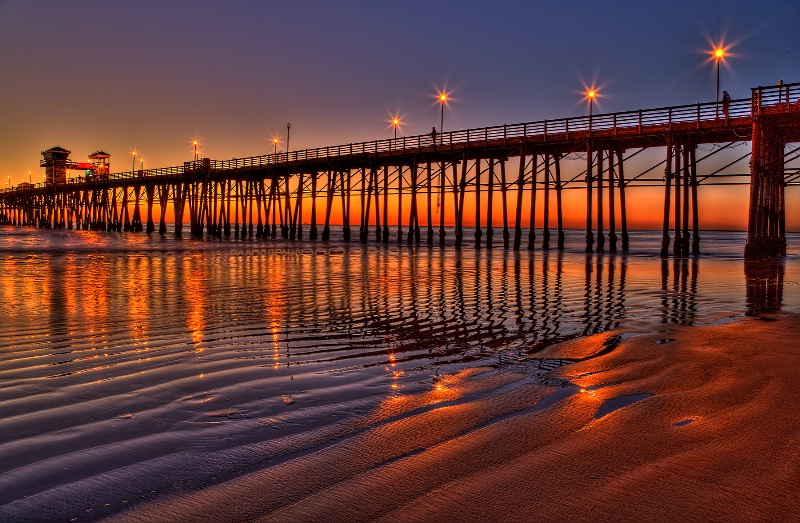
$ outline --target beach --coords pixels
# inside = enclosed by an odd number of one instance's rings
[[[741,233],[706,233],[703,257],[663,259],[648,254],[659,242],[654,233],[636,233],[637,249],[626,255],[587,255],[579,250],[522,252],[361,246],[335,241],[316,246],[283,242],[228,242],[84,232],[1,230],[0,288],[2,292],[0,419],[0,519],[7,521],[510,521],[720,520],[751,521],[791,519],[798,506],[795,404],[791,390],[800,371],[794,345],[800,325],[800,266],[792,252],[782,261],[744,264],[736,246]]]
[[[737,320],[718,326],[649,328],[637,324],[611,353],[593,357],[613,332],[550,348],[547,357],[589,357],[546,374],[548,379],[532,379],[528,369],[482,368],[441,378],[441,398],[434,391],[404,401],[393,419],[314,452],[200,492],[174,497],[123,515],[114,521],[248,521],[561,521],[789,521],[795,517],[800,501],[798,446],[800,431],[794,396],[800,360],[794,340],[800,331],[800,318],[792,313]]]

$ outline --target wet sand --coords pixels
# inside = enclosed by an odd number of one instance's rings
[[[800,368],[800,315],[777,313],[707,326],[657,325],[627,321],[624,328],[552,346],[527,361],[509,362],[434,378],[428,392],[390,398],[364,423],[364,428],[325,446],[200,491],[171,496],[120,514],[113,521],[619,521],[786,521],[796,519],[800,504],[800,422],[796,392]],[[558,358],[569,358],[578,362],[547,371]]]

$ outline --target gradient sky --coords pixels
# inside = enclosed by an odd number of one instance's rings
[[[291,150],[391,137],[390,114],[399,113],[405,122],[400,134],[427,133],[440,120],[436,89],[450,90],[453,101],[445,112],[444,130],[572,116],[586,113],[583,86],[594,83],[601,89],[596,113],[714,101],[716,74],[709,53],[716,41],[729,47],[729,57],[722,71],[722,86],[735,98],[748,97],[750,87],[800,81],[800,4],[785,1],[669,2],[624,1],[588,2],[543,2],[415,1],[393,2],[138,1],[134,2],[0,0],[0,177],[16,186],[32,169],[34,182],[41,180],[40,151],[57,144],[72,150],[72,159],[81,160],[99,148],[112,154],[112,171],[130,170],[132,148],[141,152],[147,167],[177,165],[192,158],[191,138],[199,137],[203,155],[218,159],[271,153],[271,137],[278,134],[285,145],[286,123],[291,122]]]

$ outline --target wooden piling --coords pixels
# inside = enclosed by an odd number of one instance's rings
[[[681,247],[682,243],[681,234],[681,180],[682,170],[681,165],[682,147],[679,143],[674,146],[674,155],[673,159],[674,165],[673,175],[675,187],[674,202],[674,231],[673,256],[681,256]]]
[[[608,188],[609,210],[609,251],[613,253],[617,252],[616,218],[615,199],[615,177],[614,154],[614,150],[608,150]]]
[[[327,170],[327,193],[325,218],[322,235],[322,241],[328,241],[330,238],[330,220],[332,207],[334,199],[334,195],[336,176],[336,170],[332,169]]]
[[[535,244],[535,227],[537,178],[538,172],[538,154],[534,153],[532,156],[531,167],[531,186],[530,205],[529,228],[527,250],[534,250]]]
[[[383,172],[384,176],[383,181],[383,228],[381,241],[386,245],[389,241],[390,234],[389,227],[389,213],[388,209],[389,195],[389,166],[385,164]]]
[[[398,179],[398,198],[397,221],[397,242],[402,244],[403,238],[402,216],[403,196],[403,166],[401,165],[397,167]]]
[[[597,152],[597,177],[596,175],[597,187],[597,245],[596,249],[599,254],[605,251],[604,223],[603,206],[603,195],[604,151],[601,147]]]
[[[551,174],[550,169],[550,153],[545,153],[544,158],[544,174],[543,215],[542,248],[544,250],[550,250],[550,245],[549,215],[550,211],[550,178]]]
[[[502,214],[503,214],[503,242],[504,248],[508,249],[510,242],[510,238],[508,216],[507,193],[507,187],[506,172],[505,168],[506,158],[502,158],[500,162],[501,180],[500,178],[501,188]]]
[[[457,190],[458,196],[456,204],[456,239],[455,243],[456,247],[461,247],[463,240],[463,221],[466,185],[466,181],[468,170],[468,159],[465,153],[462,158],[461,168],[462,166],[460,182]]]
[[[683,185],[682,219],[681,252],[681,256],[688,256],[690,252],[689,221],[690,171],[689,163],[691,146],[684,145],[682,148],[682,163]]]
[[[670,240],[669,232],[670,206],[670,194],[672,175],[672,165],[673,147],[670,139],[668,137],[666,150],[667,156],[664,179],[665,185],[664,208],[663,215],[662,238],[662,243],[660,255],[664,258],[668,257]]]
[[[492,249],[493,245],[493,210],[494,188],[494,181],[495,175],[494,171],[495,159],[490,157],[488,165],[488,180],[487,203],[486,232],[486,248]]]
[[[311,207],[310,224],[309,239],[316,240],[318,236],[317,223],[317,190],[318,170],[314,169],[311,173]]]
[[[476,157],[474,162],[475,166],[475,249],[481,249],[481,243],[482,233],[480,219],[481,221],[481,189],[480,180],[481,176],[480,157]]]
[[[521,246],[522,233],[521,229],[522,207],[524,196],[524,178],[526,159],[523,151],[521,149],[519,159],[517,186],[517,195],[515,215],[515,228],[513,246],[513,250],[518,251]]]
[[[593,176],[592,171],[593,163],[592,156],[593,154],[591,140],[587,140],[587,152],[586,156],[587,160],[586,177],[587,204],[586,227],[586,247],[585,251],[589,253],[593,252],[594,238],[592,224],[592,192]]]
[[[557,248],[562,251],[564,248],[565,237],[563,227],[562,189],[562,183],[560,165],[561,155],[557,153],[554,159],[555,163],[556,187],[557,219],[558,234],[557,239]]]
[[[621,236],[622,234],[622,252],[628,252],[629,248],[629,238],[627,226],[626,201],[625,192],[626,186],[624,174],[623,151],[618,149],[616,152],[617,156],[618,176],[618,183],[620,198]]]
[[[432,168],[430,159],[428,160],[426,169],[427,179],[427,246],[433,246],[433,229],[432,206],[432,174],[431,170]]]
[[[439,245],[444,247],[446,238],[445,223],[446,193],[445,185],[446,181],[446,164],[443,160],[440,164],[439,176],[440,190],[438,202],[439,202],[438,208],[439,216]]]

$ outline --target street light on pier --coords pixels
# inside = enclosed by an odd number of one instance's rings
[[[717,46],[713,52],[713,56],[716,62],[717,75],[716,84],[716,117],[719,118],[719,106],[720,76],[720,62],[723,61],[725,54],[725,49],[721,46]]]
[[[277,147],[279,143],[279,138],[277,137],[273,137],[272,141],[274,146],[274,153],[276,156],[277,152]]]
[[[393,116],[391,120],[391,123],[394,128],[394,138],[396,141],[397,137],[397,131],[398,127],[402,124],[401,119],[397,116]]]
[[[286,152],[287,150],[287,161],[288,159],[289,146],[290,132],[291,124],[289,123],[287,123],[287,147]]]
[[[592,128],[593,106],[594,99],[597,97],[597,91],[595,88],[591,88],[586,92],[586,96],[589,101],[589,129],[591,133]]]
[[[438,99],[440,103],[441,110],[440,123],[440,131],[439,129],[440,134],[443,133],[443,115],[444,107],[448,99],[448,94],[444,91],[438,92]]]
[[[136,171],[135,170],[135,164],[137,153],[138,155],[137,151],[133,150],[131,154],[132,156],[132,172]]]
[[[199,142],[196,138],[192,142],[192,143],[194,147],[194,160],[195,162],[199,160],[198,150]]]

